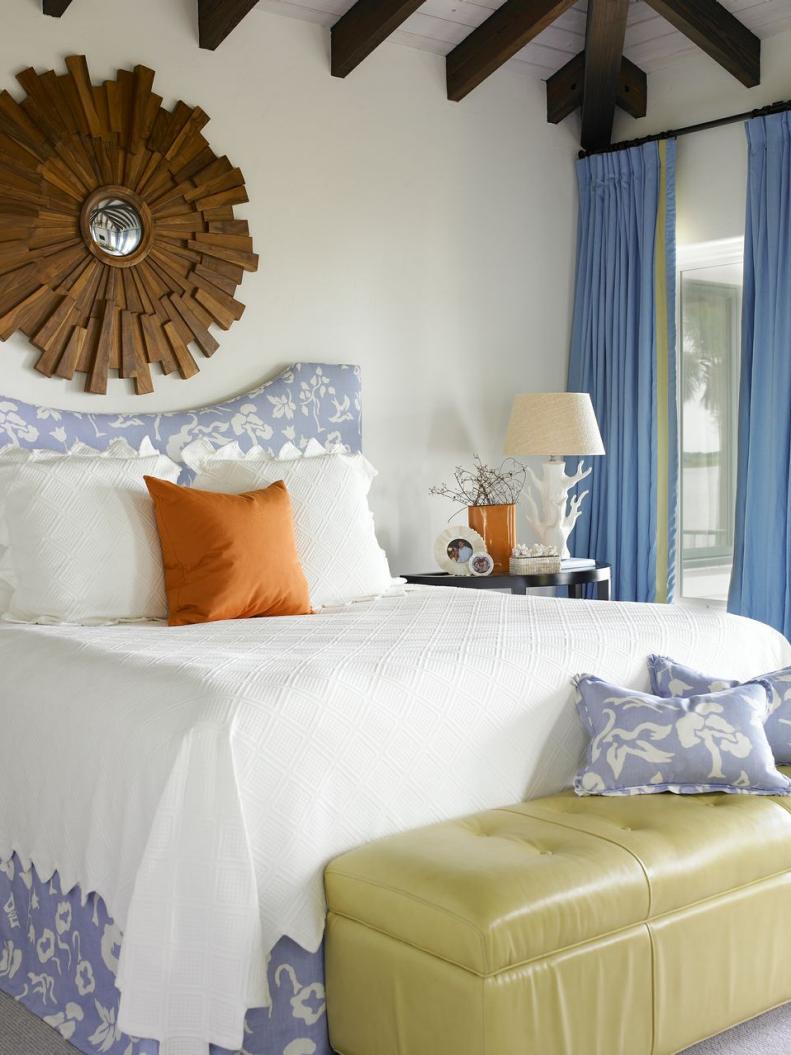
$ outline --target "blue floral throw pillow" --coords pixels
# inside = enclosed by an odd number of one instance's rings
[[[662,698],[620,687],[586,674],[575,679],[578,714],[590,738],[585,763],[575,777],[574,787],[578,795],[607,795],[620,796],[670,791],[681,794],[720,792],[738,794],[791,795],[791,781],[777,770],[764,728],[768,704],[766,690],[760,681],[688,698]]]
[[[769,698],[768,715],[765,724],[765,731],[777,764],[791,765],[791,666],[752,680],[766,685]],[[715,692],[740,685],[738,681],[708,677],[665,656],[651,655],[648,660],[649,673],[653,692],[660,697],[688,697],[695,694]]]

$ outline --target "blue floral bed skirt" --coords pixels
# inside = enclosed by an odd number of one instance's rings
[[[158,1055],[158,1042],[124,1035],[116,1027],[119,993],[114,984],[122,936],[98,894],[90,894],[83,905],[78,887],[63,895],[57,873],[47,883],[40,880],[33,867],[25,872],[16,856],[0,865],[0,989],[20,1002],[86,1055]],[[284,937],[274,949],[268,969],[272,1008],[250,1010],[246,1017],[243,1055],[331,1055],[327,1034],[322,950],[312,955]],[[226,1055],[225,1050],[212,1046],[210,1055]]]

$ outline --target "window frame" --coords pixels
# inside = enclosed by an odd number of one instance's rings
[[[677,489],[677,514],[678,536],[676,546],[676,578],[677,588],[674,603],[684,607],[723,610],[727,609],[727,602],[722,600],[688,597],[683,597],[683,488],[682,484],[683,440],[682,372],[683,360],[681,352],[683,337],[683,273],[699,269],[734,264],[743,264],[744,252],[744,237],[738,237],[677,247],[676,260],[676,325],[677,347],[676,393],[678,413],[679,485]],[[733,363],[732,421],[738,425],[739,365],[738,360]],[[729,475],[728,486],[730,493],[735,496],[735,458],[731,464],[732,471]],[[737,338],[740,333],[741,317],[737,310],[734,322]],[[717,557],[713,553],[708,563],[713,564]],[[738,441],[734,433],[733,444]]]

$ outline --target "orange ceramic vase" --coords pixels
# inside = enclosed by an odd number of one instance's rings
[[[468,506],[468,526],[478,532],[484,539],[487,550],[494,562],[493,574],[508,574],[511,553],[516,543],[516,504],[511,504]]]

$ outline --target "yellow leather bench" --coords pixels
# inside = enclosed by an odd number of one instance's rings
[[[341,1055],[670,1055],[791,998],[791,800],[725,795],[580,798],[569,792],[382,839],[339,857],[325,871],[329,911],[326,941],[326,981],[331,1045]]]

